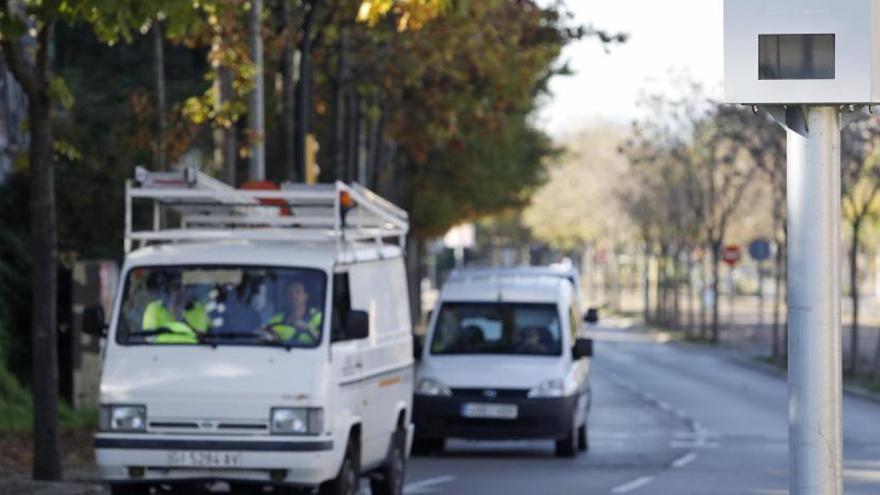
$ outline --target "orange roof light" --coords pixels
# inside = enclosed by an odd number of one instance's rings
[[[348,191],[341,191],[339,196],[340,204],[343,209],[349,209],[354,207],[355,203]]]

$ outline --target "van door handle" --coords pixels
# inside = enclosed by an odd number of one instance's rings
[[[362,362],[356,362],[355,365],[356,368],[362,368],[363,366]]]

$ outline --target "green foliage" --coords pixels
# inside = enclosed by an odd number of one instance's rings
[[[21,386],[12,374],[0,364],[0,433],[12,431],[29,431],[32,427],[32,413],[33,403],[31,395],[25,388]],[[80,410],[75,410],[66,403],[62,403],[59,408],[59,420],[63,429],[94,429],[97,425],[97,411],[91,407]]]
[[[417,29],[401,31],[395,22],[374,22],[369,30],[360,25],[347,27],[351,37],[353,72],[357,75],[356,94],[370,105],[365,113],[370,116],[380,107],[385,114],[385,138],[396,143],[398,152],[396,174],[403,185],[397,200],[412,212],[412,228],[418,237],[434,236],[459,222],[523,205],[529,193],[544,179],[544,160],[554,151],[547,138],[527,121],[549,77],[563,70],[556,62],[563,46],[582,32],[568,27],[565,13],[558,5],[542,7],[531,1],[488,0],[477,2],[460,2]],[[317,109],[333,106],[339,38],[344,30],[329,28],[315,50],[316,66],[323,69],[316,77]],[[325,122],[320,142],[332,142],[329,125]],[[329,161],[333,151],[328,149],[321,160]],[[384,7],[405,2],[381,2]],[[336,25],[345,26],[343,16]]]
[[[30,301],[31,283],[30,276],[31,257],[28,243],[27,202],[27,178],[17,174],[0,187],[0,233],[0,367],[7,366],[21,381],[28,376],[30,349],[29,341]]]
[[[0,365],[0,432],[7,431],[17,431],[30,429],[32,418],[31,412],[32,408],[32,402],[30,394],[17,382],[13,375]]]

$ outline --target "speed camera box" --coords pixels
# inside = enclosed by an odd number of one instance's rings
[[[757,104],[857,104],[880,103],[880,0],[724,0],[724,84],[725,100],[732,103]]]

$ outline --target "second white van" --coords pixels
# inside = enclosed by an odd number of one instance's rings
[[[545,270],[480,270],[456,272],[443,288],[423,346],[416,351],[419,359],[414,404],[415,441],[414,451],[421,453],[442,449],[446,438],[487,439],[553,439],[557,456],[571,457],[588,448],[588,413],[591,401],[590,374],[591,340],[581,337],[583,317],[575,283],[564,274]],[[597,313],[592,309],[585,320],[594,321]]]

